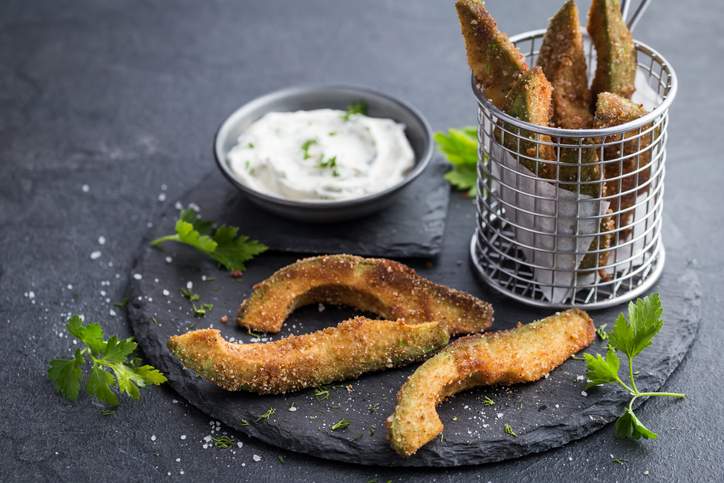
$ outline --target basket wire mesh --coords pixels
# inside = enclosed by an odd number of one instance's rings
[[[514,118],[496,108],[472,82],[478,102],[479,137],[478,194],[476,198],[477,228],[471,242],[471,258],[480,277],[499,292],[527,304],[552,308],[580,307],[605,308],[632,299],[649,289],[662,273],[665,257],[661,236],[668,116],[668,109],[676,94],[676,77],[672,67],[661,55],[643,43],[635,42],[638,62],[637,83],[644,82],[657,97],[656,104],[647,115],[626,124],[603,129],[569,130],[533,125]],[[525,56],[529,66],[535,64],[545,30],[537,30],[510,38]],[[583,34],[590,77],[595,69],[595,52],[588,37]]]

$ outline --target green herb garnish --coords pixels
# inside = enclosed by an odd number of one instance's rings
[[[323,387],[319,387],[314,389],[314,396],[319,400],[324,400],[329,398],[330,394],[330,392],[328,388]]]
[[[474,196],[477,192],[477,173],[478,149],[477,128],[470,126],[459,129],[448,129],[447,133],[438,131],[434,135],[434,139],[440,151],[451,165],[452,169],[445,174],[444,178],[455,188],[461,190],[467,190],[469,196]]]
[[[308,139],[302,144],[301,148],[303,153],[303,159],[306,160],[310,158],[309,150],[312,145],[318,144],[318,141],[315,139]]]
[[[588,388],[615,382],[632,396],[624,412],[613,425],[616,437],[634,439],[655,439],[658,435],[646,427],[634,414],[633,403],[640,397],[665,397],[684,398],[686,394],[667,392],[640,392],[637,387],[633,367],[633,359],[650,345],[654,337],[663,326],[662,307],[658,293],[628,304],[628,322],[623,313],[619,314],[612,330],[607,333],[608,347],[605,358],[599,354],[584,354],[587,367]],[[625,354],[628,362],[629,384],[624,383],[619,374],[620,362],[617,351]]]
[[[348,105],[345,113],[343,114],[342,118],[345,122],[350,120],[352,116],[361,114],[366,115],[368,111],[368,105],[363,101],[359,101]]]
[[[213,443],[215,448],[222,449],[227,449],[232,447],[234,442],[234,438],[227,435],[223,435],[219,436],[213,437]]]
[[[257,417],[256,422],[258,422],[262,421],[267,422],[271,416],[272,416],[276,413],[276,409],[271,407],[268,410],[261,415]]]
[[[192,304],[192,308],[193,314],[196,317],[202,318],[209,312],[214,308],[213,304],[209,303],[204,303],[198,306],[196,304]]]
[[[205,254],[230,271],[243,271],[246,267],[245,263],[267,250],[267,246],[244,235],[238,235],[238,228],[226,225],[221,225],[215,228],[213,222],[201,219],[194,210],[186,209],[181,212],[175,226],[176,234],[163,236],[152,241],[150,245],[156,247],[167,241],[172,241],[188,245]]]
[[[56,390],[66,399],[74,401],[78,398],[83,377],[83,372],[87,362],[91,363],[85,387],[86,392],[91,396],[108,405],[114,407],[119,404],[118,393],[127,395],[136,400],[140,399],[140,389],[149,385],[160,385],[168,379],[152,365],[140,365],[139,359],[133,356],[137,345],[133,338],[121,339],[113,336],[106,340],[102,327],[96,323],[84,324],[80,316],[74,315],[69,318],[66,326],[69,333],[86,346],[76,350],[73,357],[69,359],[55,359],[50,361],[48,375]]]
[[[504,432],[512,437],[516,437],[518,436],[514,431],[511,425],[506,423],[505,425],[504,423]]]
[[[347,428],[351,423],[351,421],[345,418],[343,418],[332,425],[330,429],[333,431],[341,430]]]
[[[128,301],[128,297],[125,297],[120,300],[120,301],[113,304],[116,307],[120,309],[124,309],[128,304],[129,300]]]
[[[337,162],[336,155],[325,159],[323,155],[318,164],[319,169],[331,169],[332,175],[336,177],[340,175],[337,167]]]
[[[483,400],[483,404],[487,406],[493,406],[495,405],[495,401],[490,398],[491,397],[486,396],[485,397]]]
[[[596,328],[596,333],[600,340],[604,341],[608,339],[608,335],[605,330],[608,324],[602,324],[600,327]]]
[[[241,419],[240,422],[240,426],[245,427],[250,425],[249,421],[245,419]]]
[[[189,301],[193,302],[201,300],[200,299],[200,295],[194,293],[190,290],[187,288],[183,288],[179,291],[183,297]]]
[[[285,463],[285,459],[283,455],[278,455],[277,458],[281,464],[284,464]]]

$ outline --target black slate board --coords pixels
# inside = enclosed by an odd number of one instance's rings
[[[183,247],[167,247],[164,253],[144,245],[133,272],[143,278],[132,278],[129,314],[136,338],[149,361],[168,375],[171,386],[188,401],[212,417],[241,432],[277,446],[323,458],[370,465],[403,466],[455,466],[500,461],[557,447],[592,433],[615,419],[627,401],[626,395],[615,389],[593,389],[583,396],[584,382],[578,378],[585,373],[583,362],[571,360],[537,383],[505,388],[481,388],[455,396],[439,408],[445,425],[444,440],[436,439],[411,458],[403,460],[390,450],[383,421],[392,412],[396,392],[414,367],[372,374],[330,389],[329,399],[318,399],[311,390],[283,396],[260,396],[222,391],[182,368],[164,347],[168,336],[196,328],[212,326],[221,329],[226,337],[249,342],[253,338],[237,326],[218,323],[221,314],[233,315],[240,301],[249,293],[252,285],[299,257],[271,252],[254,261],[241,279],[235,280],[209,262]],[[682,256],[683,237],[669,237],[667,264],[658,288],[664,302],[666,324],[654,344],[637,359],[638,385],[643,390],[658,390],[681,361],[695,338],[699,320],[699,281]],[[348,309],[310,306],[293,314],[275,339],[332,325],[354,313]],[[414,265],[419,272],[436,281],[485,297],[485,289],[477,284],[467,265],[450,266]],[[495,329],[509,328],[517,321],[546,316],[547,312],[521,309],[499,297],[492,297],[498,314],[507,313],[510,320],[496,319]],[[215,309],[204,319],[194,319],[189,304],[178,292],[189,280],[204,302],[214,303]],[[611,323],[623,308],[593,313],[597,324]],[[171,230],[172,220],[166,217],[148,237]],[[344,417],[353,422],[347,429],[332,432],[330,426]],[[519,437],[511,438],[503,432],[503,424],[510,424]],[[277,412],[267,420],[258,420],[270,407]],[[495,401],[495,407],[485,406],[481,400],[487,395]],[[450,214],[458,218],[453,225],[470,216],[466,212]],[[603,345],[598,340],[590,350],[603,351]],[[232,215],[219,219],[232,222]],[[470,236],[456,231],[455,236]]]
[[[276,251],[317,254],[322,253],[353,253],[364,256],[411,257],[431,257],[437,255],[442,247],[450,190],[449,184],[442,177],[447,168],[440,160],[434,160],[420,177],[403,190],[388,208],[365,217],[335,224],[307,224],[285,219],[264,211],[252,203],[219,173],[215,171],[184,195],[181,202],[188,203],[192,202],[200,206],[204,217],[225,222],[240,227],[241,232],[260,240]],[[177,213],[173,210],[165,214],[175,217]]]

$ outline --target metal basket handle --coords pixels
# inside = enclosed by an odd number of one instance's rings
[[[626,22],[629,29],[632,32],[650,4],[650,0],[641,0],[634,12]],[[633,0],[622,0],[621,3],[622,17],[626,20],[629,15],[630,8],[632,3],[634,3]]]

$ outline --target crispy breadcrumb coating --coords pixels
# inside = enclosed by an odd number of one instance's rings
[[[241,344],[227,342],[216,329],[197,330],[171,337],[168,342],[169,349],[187,367],[197,372],[200,376],[226,390],[233,391],[243,390],[260,394],[279,394],[353,378],[365,373],[404,365],[423,358],[448,344],[449,336],[444,327],[434,322],[409,324],[404,321],[373,320],[358,316],[336,326],[300,336],[291,336],[274,342]]]
[[[595,46],[597,59],[595,76],[591,86],[593,109],[599,92],[608,92],[617,94],[627,99],[631,97],[635,89],[635,80],[637,64],[637,55],[632,35],[622,18],[620,0],[593,0],[589,10],[587,30]]]
[[[390,441],[394,450],[403,456],[410,456],[443,431],[443,425],[436,411],[437,405],[454,394],[477,386],[499,384],[506,385],[536,381],[563,363],[572,355],[590,345],[595,335],[595,328],[590,317],[584,311],[573,309],[512,330],[465,337],[457,340],[421,365],[408,379],[399,391],[397,405],[393,414],[387,420]]]
[[[504,109],[506,104],[506,96],[516,79],[528,69],[524,58],[517,48],[513,45],[505,34],[498,30],[495,20],[486,9],[483,3],[477,0],[457,0],[455,5],[458,15],[465,44],[468,62],[475,78],[488,98],[500,109]]]
[[[581,129],[590,128],[593,116],[590,111],[591,103],[591,94],[588,86],[587,69],[582,36],[580,29],[578,10],[574,0],[568,0],[552,18],[543,40],[537,63],[543,70],[546,77],[553,85],[553,124],[560,128],[571,129]]]
[[[622,195],[611,199],[611,208],[614,212],[621,210],[620,216],[615,216],[618,228],[624,228],[619,237],[627,237],[631,230],[627,227],[631,224],[637,195],[647,192],[649,188],[652,149],[648,148],[658,134],[649,123],[640,129],[631,130],[621,135],[610,136],[601,141],[608,143],[630,139],[622,144],[609,145],[604,149],[605,173],[607,192],[612,195],[622,193]],[[644,116],[647,112],[642,106],[615,94],[604,92],[598,95],[594,124],[594,128],[605,128],[620,125]]]
[[[491,305],[466,293],[434,283],[418,275],[413,269],[392,260],[367,258],[349,255],[331,255],[302,259],[279,270],[265,280],[256,285],[250,297],[242,303],[237,316],[238,324],[254,330],[278,333],[289,314],[299,307],[320,302],[346,305],[370,312],[388,320],[405,319],[410,323],[429,321],[439,322],[449,331],[450,335],[481,332],[492,325],[493,310]]]

